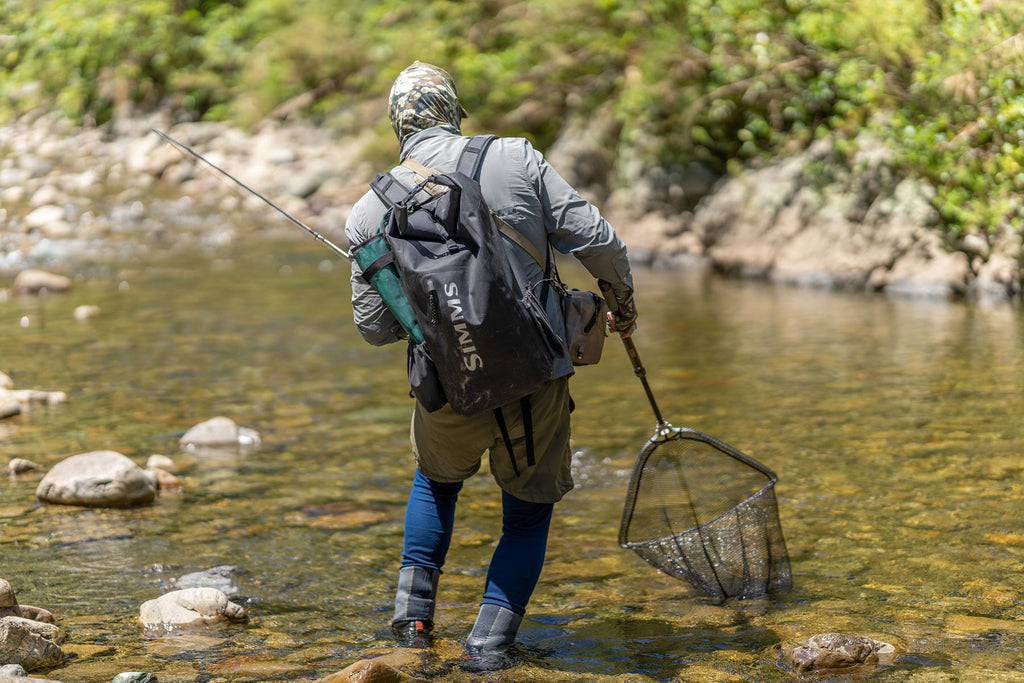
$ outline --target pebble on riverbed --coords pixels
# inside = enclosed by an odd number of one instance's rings
[[[18,458],[12,458],[8,464],[8,470],[11,475],[17,475],[38,470],[39,466],[35,463],[26,459]]]
[[[57,405],[66,401],[67,397],[66,393],[61,391],[47,391],[27,389],[15,390],[13,382],[9,376],[0,371],[0,419],[19,415],[31,405],[43,405],[50,406]]]

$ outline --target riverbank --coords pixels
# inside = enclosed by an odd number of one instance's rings
[[[852,158],[839,154],[827,139],[794,156],[726,178],[717,178],[700,167],[690,167],[686,176],[666,183],[661,169],[607,160],[605,126],[596,120],[586,128],[571,125],[546,155],[556,168],[600,207],[624,238],[636,263],[712,269],[736,276],[789,285],[884,292],[893,295],[1004,301],[1019,300],[1022,291],[1021,236],[1007,227],[988,234],[968,234],[952,243],[943,238],[932,202],[934,190],[923,180],[900,177],[884,145],[863,135]],[[331,240],[344,245],[343,225],[350,209],[380,167],[366,159],[363,146],[373,146],[373,132],[344,139],[307,123],[269,120],[249,132],[216,123],[171,124],[166,114],[119,120],[100,128],[78,128],[51,114],[36,113],[0,128],[0,275],[11,276],[29,266],[71,271],[84,262],[133,258],[152,248],[164,250],[180,245],[217,247],[259,232],[295,232],[295,228],[264,203],[195,162],[151,131],[158,127],[205,156]],[[175,231],[169,231],[167,217],[174,216]]]

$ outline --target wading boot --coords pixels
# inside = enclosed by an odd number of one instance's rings
[[[493,671],[505,668],[514,663],[510,649],[515,640],[522,617],[506,608],[490,604],[482,604],[477,619],[465,645],[466,652],[463,668],[469,671]]]
[[[400,568],[395,604],[395,610],[391,628],[399,646],[413,648],[429,648],[432,643],[432,630],[437,589],[440,572],[422,567],[410,566]]]

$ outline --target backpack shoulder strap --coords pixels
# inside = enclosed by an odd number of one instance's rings
[[[496,135],[478,135],[470,139],[461,152],[457,165],[456,171],[477,180],[485,153],[490,144],[496,139]]]
[[[458,160],[457,171],[477,180],[486,151],[492,142],[497,138],[493,135],[478,135],[470,139],[463,149]],[[505,221],[492,212],[498,228],[501,233],[528,253],[546,273],[547,270],[546,259],[542,256],[537,248],[523,235],[512,227]]]

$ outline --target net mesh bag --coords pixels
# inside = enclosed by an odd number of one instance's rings
[[[790,589],[791,573],[774,492],[777,476],[763,465],[725,444],[694,430],[673,428],[663,423],[642,451],[634,469],[620,529],[620,544],[667,574],[686,581],[711,598],[751,598]]]

